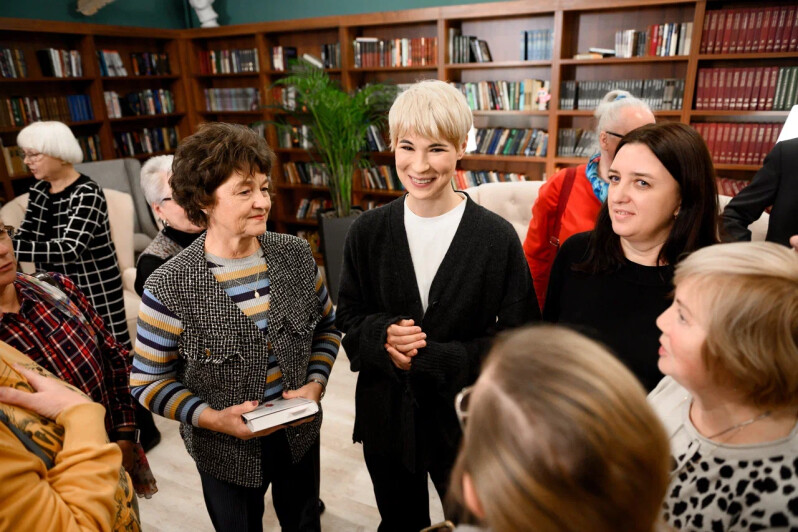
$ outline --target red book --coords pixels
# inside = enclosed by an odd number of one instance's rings
[[[731,152],[731,158],[730,162],[734,164],[744,164],[744,157],[743,146],[744,138],[745,124],[737,124],[736,128],[734,141]]]
[[[768,90],[766,98],[764,110],[773,110],[773,101],[777,83],[779,67],[770,67],[771,74],[770,74]]]
[[[739,110],[742,106],[743,92],[746,86],[744,81],[747,77],[747,69],[741,68],[735,68],[734,70],[732,84],[733,89],[730,96],[730,108],[733,110]]]
[[[787,19],[788,12],[788,8],[785,6],[779,9],[778,21],[775,28],[774,35],[774,39],[773,52],[787,51],[782,49],[782,40],[784,36],[784,31],[787,26],[788,18]]]
[[[710,21],[714,12],[709,11],[704,13],[702,36],[699,53],[702,54],[706,54],[709,38],[710,25]],[[648,34],[651,35],[651,33]]]
[[[732,110],[735,99],[735,93],[734,74],[736,69],[732,68],[726,68],[724,73],[725,75],[725,80],[722,105],[721,109],[726,110]]]
[[[720,125],[719,138],[719,162],[726,165],[729,161],[729,154],[730,140],[732,125],[731,123],[724,123]]]
[[[708,91],[706,103],[706,109],[711,110],[717,109],[718,90],[719,78],[719,68],[711,68],[709,71],[708,78],[710,82],[708,87]]]
[[[748,110],[757,110],[759,105],[759,95],[765,71],[765,67],[757,67],[753,69],[754,75],[752,86],[750,89],[750,95],[748,105]]]
[[[710,30],[707,52],[709,54],[720,53],[720,43],[718,37],[718,33],[722,33],[724,27],[725,17],[725,12],[720,10],[712,12],[712,20],[710,24]]]
[[[750,47],[749,52],[759,52],[759,36],[761,32],[761,29],[764,18],[764,9],[757,9],[752,11],[751,20],[749,23],[748,35],[746,37],[746,42],[750,41]]]
[[[788,10],[787,23],[784,29],[784,33],[782,37],[782,51],[794,51],[798,50],[798,8],[792,5]]]
[[[766,106],[767,96],[770,84],[770,78],[772,70],[770,67],[761,67],[763,71],[761,83],[759,86],[759,92],[757,100],[758,102],[756,110],[767,110]]]
[[[706,136],[706,141],[708,149],[709,150],[713,160],[716,164],[718,162],[717,143],[716,141],[718,129],[718,123],[710,123],[707,125]]]
[[[749,151],[751,143],[752,131],[753,124],[744,124],[743,127],[742,141],[739,148],[739,164],[751,164],[748,162],[749,158]]]
[[[728,53],[735,53],[742,52],[745,43],[740,43],[740,33],[742,10],[737,8],[734,12],[732,26],[732,32],[728,49]]]
[[[723,33],[719,27],[718,33],[718,37],[721,43],[720,53],[724,54],[729,53],[732,36],[734,18],[737,10],[732,9],[726,11]]]
[[[775,52],[775,38],[779,22],[780,14],[780,8],[776,7],[772,7],[767,9],[771,10],[770,22],[768,29],[767,40],[766,45],[765,52]]]
[[[650,28],[650,36],[648,54],[650,56],[657,56],[657,48],[659,43],[660,33],[660,25],[652,25]]]
[[[713,95],[714,105],[710,108],[717,110],[724,110],[723,103],[724,96],[726,89],[726,68],[716,68],[717,76],[717,82],[713,84]],[[715,78],[713,76],[713,83]]]
[[[759,44],[756,52],[767,52],[767,41],[768,35],[770,28],[770,22],[773,8],[762,8],[763,15],[762,22],[759,28]]]
[[[738,40],[737,45],[737,53],[750,52],[750,43],[747,38],[749,25],[753,23],[752,13],[752,9],[741,9],[742,14],[740,24],[740,29],[737,35]]]
[[[741,83],[742,87],[741,94],[741,99],[739,105],[739,110],[749,110],[751,107],[751,102],[752,90],[754,86],[755,68],[747,67],[742,69],[741,78]]]
[[[766,145],[767,149],[765,151],[763,155],[763,159],[775,146],[777,142],[782,126],[782,124],[770,124],[770,141]]]
[[[698,74],[698,81],[696,93],[696,109],[701,110],[705,109],[706,103],[705,101],[706,97],[707,89],[708,69],[704,68],[700,68]]]

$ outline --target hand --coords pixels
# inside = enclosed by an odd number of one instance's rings
[[[319,403],[321,398],[321,394],[323,390],[323,386],[318,382],[315,381],[308,383],[296,390],[285,390],[282,395],[284,399],[290,399],[298,397],[302,397]]]
[[[53,378],[43,376],[36,372],[22,367],[15,363],[13,369],[23,376],[35,391],[35,394],[7,387],[0,387],[0,402],[21,407],[50,419],[55,420],[62,411],[74,405],[93,402],[87,396],[66,386],[61,382]]]
[[[789,241],[791,246],[797,251],[798,251],[798,235],[795,235],[791,237]]]
[[[132,475],[132,471],[135,464],[136,456],[135,443],[127,440],[120,440],[115,442],[119,446],[122,453],[122,464],[126,472]]]
[[[410,369],[410,365],[414,356],[418,354],[418,350],[426,346],[426,334],[422,331],[421,327],[415,326],[413,320],[400,320],[398,323],[390,325],[387,329],[387,334],[385,348],[395,366],[406,371]]]
[[[285,428],[287,425],[281,425],[253,433],[246,425],[241,416],[245,413],[249,412],[255,409],[258,405],[258,401],[247,401],[238,405],[231,406],[222,410],[217,410],[210,408],[206,408],[200,415],[198,422],[200,427],[230,435],[243,440],[246,440],[257,437],[265,436]]]

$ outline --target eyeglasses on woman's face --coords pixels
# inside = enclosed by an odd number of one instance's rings
[[[13,226],[5,225],[0,223],[0,239],[12,238],[16,235],[17,231]]]
[[[27,161],[32,162],[39,162],[43,158],[45,154],[40,152],[33,152],[21,150],[21,155],[23,159],[23,162]]]
[[[469,409],[471,393],[473,389],[473,386],[467,386],[458,393],[455,399],[455,411],[462,430],[464,427],[469,415]]]
[[[622,139],[624,135],[620,134],[607,130],[604,132],[619,139]]]

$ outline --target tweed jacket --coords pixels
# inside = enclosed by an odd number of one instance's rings
[[[178,341],[179,357],[177,380],[215,409],[222,409],[248,401],[262,399],[267,381],[268,346],[266,339],[255,323],[241,312],[232,299],[225,293],[208,268],[204,248],[206,232],[191,245],[152,274],[144,286],[182,320],[184,329]],[[315,263],[307,242],[294,236],[268,232],[259,238],[267,262],[270,281],[270,300],[268,338],[282,370],[285,389],[297,389],[305,384],[314,329],[323,314],[315,289]],[[183,423],[181,432],[187,449],[200,470],[224,481],[248,487],[261,485],[261,443],[259,439],[245,440]],[[318,437],[322,417],[320,412],[313,422],[286,429],[293,460],[299,461]]]

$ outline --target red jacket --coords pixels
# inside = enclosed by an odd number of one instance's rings
[[[560,193],[567,169],[563,169],[556,174],[539,189],[539,194],[532,208],[532,215],[523,247],[529,266],[540,308],[543,309],[550,272],[557,250],[549,241],[554,227]],[[576,170],[576,177],[569,197],[567,206],[563,213],[558,239],[561,244],[573,234],[593,229],[602,203],[596,197],[586,174],[586,165],[579,165]]]

